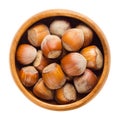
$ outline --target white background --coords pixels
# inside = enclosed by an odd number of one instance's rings
[[[95,120],[104,120],[108,119],[115,120],[120,120],[119,110],[120,111],[120,68],[119,70],[120,64],[120,43],[119,45],[120,37],[120,5],[119,0],[0,0],[0,57],[0,113],[0,119],[3,120],[13,119],[14,120],[25,120],[32,119],[36,120],[41,119],[47,120],[48,119],[54,120],[59,119],[73,119],[90,120],[88,119]],[[49,9],[54,9],[57,8],[61,8],[73,10],[81,13],[86,15],[99,25],[98,26],[102,29],[106,36],[110,47],[111,53],[111,63],[110,72],[106,82],[104,86],[97,96],[91,101],[83,107],[68,111],[63,112],[47,110],[36,105],[26,98],[16,85],[13,79],[10,71],[9,62],[9,57],[10,47],[14,36],[17,31],[22,24],[29,18],[33,15],[39,12]]]

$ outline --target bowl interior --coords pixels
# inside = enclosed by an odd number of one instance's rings
[[[11,47],[10,56],[10,63],[12,74],[16,83],[23,93],[32,101],[38,105],[39,105],[46,108],[56,110],[63,110],[72,109],[83,105],[93,98],[100,90],[102,87],[107,77],[109,70],[110,58],[109,47],[106,39],[103,33],[99,27],[91,20],[87,17],[78,13],[72,11],[64,10],[52,10],[50,11],[46,11],[38,14],[34,16],[24,23],[20,29],[18,31],[15,36]],[[23,86],[19,78],[18,73],[18,72],[23,66],[17,62],[15,55],[16,54],[16,50],[19,45],[24,43],[28,43],[27,32],[30,28],[38,24],[42,23],[48,26],[49,27],[52,21],[56,20],[57,19],[61,19],[68,20],[73,28],[77,26],[79,24],[83,23],[90,27],[93,31],[94,33],[93,42],[90,44],[96,45],[98,46],[102,53],[104,58],[104,64],[102,69],[98,71],[95,71],[96,75],[98,76],[99,80],[97,84],[93,90],[90,93],[86,94],[78,95],[77,97],[77,101],[75,102],[63,105],[59,105],[54,101],[48,101],[37,98],[31,91],[32,88],[27,88]],[[39,49],[41,48],[36,48]]]

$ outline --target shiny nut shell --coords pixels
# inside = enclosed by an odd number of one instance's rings
[[[76,28],[81,29],[83,31],[84,35],[84,40],[83,47],[90,45],[91,41],[92,43],[93,37],[93,32],[91,28],[83,24],[79,24]]]
[[[103,57],[102,53],[99,48],[95,45],[91,45],[91,46],[86,47],[83,49],[82,49],[80,53],[86,58],[87,62],[87,67],[92,69],[97,70],[101,69],[103,65]]]
[[[59,57],[62,52],[62,44],[61,40],[58,36],[54,35],[47,35],[43,40],[41,44],[41,49],[44,55],[48,58],[52,58],[53,59]]]
[[[25,65],[29,64],[33,62],[37,54],[37,52],[36,48],[31,45],[27,44],[22,44],[18,46],[16,53],[16,57],[17,61],[24,65]]]
[[[25,87],[30,87],[34,85],[38,80],[39,78],[39,74],[37,70],[32,66],[25,66],[27,67],[22,67],[20,71],[19,72],[19,76],[22,83]]]
[[[48,88],[52,89],[56,89],[60,88],[65,84],[66,80],[66,78],[64,72],[62,70],[60,65],[56,63],[52,63],[50,64],[43,69],[42,73],[42,77],[45,84]]]
[[[76,52],[72,52],[74,53],[70,53],[65,56],[61,59],[61,65],[64,72],[69,76],[76,76],[80,75],[85,71],[87,63],[86,59],[84,58],[85,57],[80,54]]]
[[[70,28],[72,29],[68,29],[67,32],[66,30],[62,37],[62,42],[65,49],[69,51],[77,51],[83,46],[84,40],[84,35],[82,30],[75,28]]]
[[[49,31],[48,27],[47,26],[43,24],[38,24],[40,25],[37,25],[33,27],[28,30],[28,39],[31,44],[36,47],[40,47],[42,41],[46,35],[50,34]]]
[[[46,87],[42,79],[43,78],[40,78],[33,88],[33,92],[37,97],[47,100],[53,100],[54,96],[54,95],[53,91]]]

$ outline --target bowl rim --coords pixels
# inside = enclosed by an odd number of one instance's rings
[[[96,96],[103,86],[108,76],[110,68],[110,52],[109,45],[105,36],[103,32],[99,26],[92,20],[86,16],[82,14],[71,10],[63,9],[50,9],[48,10],[47,10],[40,12],[36,14],[31,17],[25,22],[23,24],[16,33],[14,37],[11,45],[9,57],[10,67],[11,73],[14,80],[17,85],[24,95],[30,100],[39,106],[40,106],[47,109],[54,110],[69,110],[77,108],[82,106],[91,100]],[[82,21],[92,28],[95,32],[99,38],[102,45],[103,51],[105,56],[104,57],[104,62],[103,71],[101,74],[101,78],[100,76],[99,81],[95,87],[88,95],[81,99],[72,103],[63,105],[56,105],[44,102],[35,97],[29,92],[25,88],[20,81],[18,76],[16,67],[15,62],[15,55],[17,46],[19,41],[21,37],[28,28],[35,23],[40,20],[46,18],[50,17],[54,17],[55,16],[65,16],[75,18]]]

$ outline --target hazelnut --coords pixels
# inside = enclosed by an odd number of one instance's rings
[[[67,83],[61,88],[56,90],[55,94],[55,98],[58,103],[63,104],[69,103],[75,101],[77,97],[76,91],[73,85],[69,83]]]
[[[49,60],[43,56],[43,55],[41,50],[38,50],[37,55],[35,59],[33,64],[34,66],[35,67],[41,72],[44,68],[45,67],[49,64]]]
[[[66,30],[71,28],[70,25],[70,23],[68,21],[64,20],[54,20],[50,25],[50,31],[51,33],[60,37],[63,35]]]
[[[56,63],[52,63],[50,64],[43,69],[42,73],[42,77],[45,84],[48,88],[52,89],[56,89],[60,88],[65,84],[66,80],[66,78],[62,70],[60,65]]]
[[[18,64],[16,69],[19,76],[21,85],[27,89],[33,96],[37,98],[37,100],[43,103],[46,102],[49,104],[56,104],[60,105],[60,108],[67,104],[72,105],[74,101],[78,101],[81,99],[85,99],[90,92],[90,96],[95,90],[98,85],[98,81],[102,71],[104,56],[102,45],[99,45],[99,38],[95,35],[94,37],[94,32],[91,26],[87,26],[84,22],[70,18],[68,22],[65,16],[62,20],[59,15],[58,17],[52,16],[52,17],[45,19],[41,21],[41,20],[36,23],[28,28],[23,35],[20,40],[23,41],[18,42],[18,46],[17,46],[15,59],[16,64]],[[98,41],[94,41],[96,37]],[[28,38],[24,41],[23,38]],[[75,102],[76,105],[80,102]],[[51,20],[47,22],[48,19]]]
[[[39,98],[41,98],[47,100],[53,100],[54,96],[53,91],[51,90],[47,87],[45,85],[42,79],[43,78],[40,78],[33,88],[33,93]]]
[[[44,55],[48,58],[52,58],[53,59],[59,57],[62,52],[62,45],[61,40],[58,36],[54,35],[47,35],[44,39],[41,44],[41,49]]]
[[[83,46],[84,40],[84,35],[82,30],[76,28],[72,28],[66,31],[65,32],[62,37],[62,39],[63,47],[68,51],[76,51],[81,50],[79,49]]]
[[[47,26],[43,24],[38,24],[40,25],[37,25],[33,27],[28,30],[28,39],[31,44],[36,47],[40,47],[41,43],[43,39],[46,35],[50,34],[49,31],[48,27]]]
[[[88,93],[94,88],[97,83],[98,80],[96,75],[89,69],[86,69],[85,71],[81,76],[75,77],[73,81],[74,81],[75,89],[76,87],[77,92],[81,94]]]
[[[63,69],[64,72],[69,76],[76,76],[80,75],[85,71],[87,62],[85,58],[84,59],[84,55],[83,57],[80,53],[74,52],[72,53],[70,53],[65,56],[61,59],[61,65]]]
[[[89,45],[90,45],[91,41],[92,43],[93,37],[93,32],[87,25],[81,24],[79,25],[75,28],[81,29],[83,31],[84,35],[84,42],[83,47],[85,47]]]
[[[101,69],[103,65],[103,56],[100,50],[97,46],[93,45],[86,47],[83,49],[82,49],[80,53],[86,58],[87,62],[87,67],[92,69],[97,70]]]
[[[25,65],[29,64],[33,62],[37,54],[37,52],[36,48],[35,48],[32,46],[28,44],[22,44],[18,46],[16,53],[16,57],[17,61],[24,65]]]
[[[19,76],[21,81],[25,87],[31,87],[37,82],[39,78],[39,74],[37,70],[32,66],[25,66],[27,67],[22,67],[20,71],[19,72]]]

